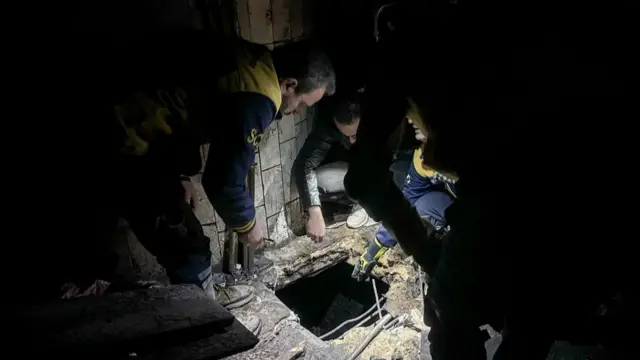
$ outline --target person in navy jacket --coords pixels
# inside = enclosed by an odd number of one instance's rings
[[[210,243],[193,211],[198,195],[191,180],[204,167],[201,184],[209,200],[226,225],[237,233],[241,242],[254,246],[261,244],[264,230],[256,224],[254,203],[249,194],[247,178],[264,130],[279,116],[293,113],[300,107],[312,106],[325,95],[335,92],[335,74],[327,56],[308,42],[303,41],[278,47],[271,52],[266,46],[204,32],[176,31],[131,35],[116,41],[95,39],[96,46],[88,60],[98,59],[108,64],[107,72],[92,71],[77,101],[86,111],[68,112],[83,118],[78,124],[88,134],[86,144],[80,143],[85,137],[73,138],[84,157],[94,157],[91,163],[84,162],[87,173],[91,173],[91,191],[96,193],[95,211],[86,211],[87,218],[78,223],[95,223],[96,241],[87,241],[86,234],[67,247],[73,252],[95,262],[103,251],[99,251],[118,219],[124,218],[142,244],[157,257],[172,283],[196,284],[214,297]],[[202,163],[202,144],[209,144],[206,164]],[[67,159],[80,163],[82,159]],[[98,256],[83,256],[92,252]]]

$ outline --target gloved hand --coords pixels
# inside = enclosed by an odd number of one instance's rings
[[[369,277],[373,268],[377,263],[380,258],[389,248],[381,244],[378,240],[374,238],[374,241],[370,243],[368,247],[365,251],[360,257],[359,262],[356,264],[352,273],[352,277],[358,281],[362,281]]]

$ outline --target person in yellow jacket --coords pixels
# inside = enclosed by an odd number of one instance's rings
[[[92,185],[98,195],[96,200],[97,236],[105,235],[119,216],[126,220],[139,240],[152,252],[166,269],[171,282],[196,284],[213,296],[210,241],[191,208],[196,197],[190,178],[205,169],[201,181],[207,197],[226,225],[238,233],[240,241],[253,246],[261,244],[264,230],[256,223],[255,208],[247,187],[247,177],[264,131],[275,119],[312,105],[335,90],[335,75],[329,58],[310,43],[303,41],[279,47],[272,51],[265,46],[234,38],[219,37],[205,32],[185,31],[169,31],[131,36],[97,47],[95,59],[108,60],[103,71],[91,71],[92,80],[80,96],[79,106],[92,112],[79,125],[94,129],[87,153],[94,155]],[[202,164],[200,145],[209,143],[207,164]]]

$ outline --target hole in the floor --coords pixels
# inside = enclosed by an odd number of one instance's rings
[[[329,332],[345,321],[357,317],[375,305],[375,298],[371,282],[358,282],[351,277],[353,266],[344,261],[312,277],[304,278],[276,292],[277,297],[298,315],[302,325],[316,335],[320,336]],[[330,340],[339,337],[358,322],[354,322],[343,327],[323,340]],[[385,294],[389,288],[387,284],[376,278],[371,279],[376,282],[379,297]],[[375,322],[376,317],[363,325]]]

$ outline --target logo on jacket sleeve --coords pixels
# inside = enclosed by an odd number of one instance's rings
[[[264,134],[260,133],[259,133],[257,129],[253,128],[251,131],[250,135],[248,136],[247,141],[248,143],[254,146],[254,148],[257,148]]]

